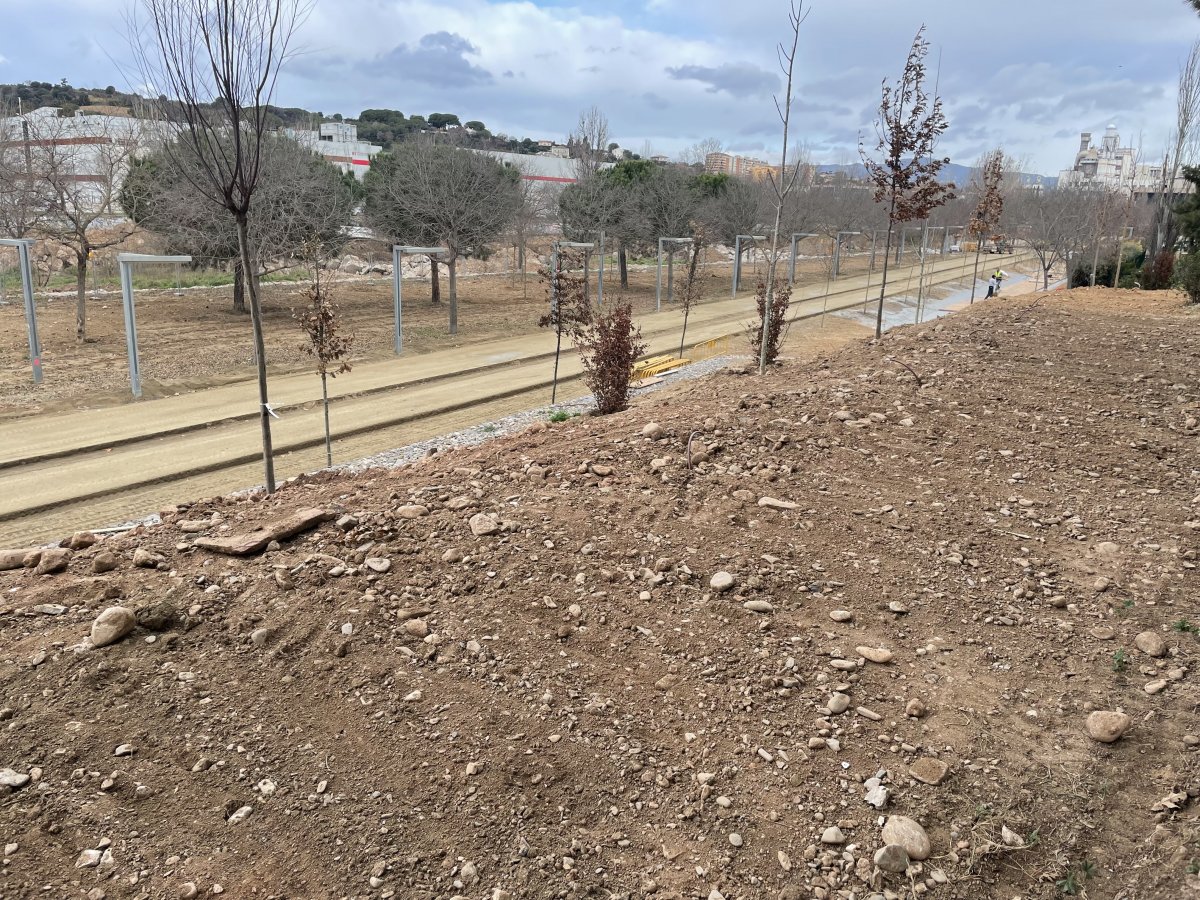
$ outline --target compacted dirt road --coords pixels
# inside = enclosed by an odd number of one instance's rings
[[[650,396],[623,414],[550,425],[393,471],[303,478],[271,497],[217,498],[177,509],[165,524],[61,551],[1,556],[0,625],[0,895],[13,897],[510,898],[957,898],[1194,898],[1200,891],[1197,549],[1200,529],[1196,313],[1176,298],[1098,290],[1006,299],[757,377],[729,372]]]

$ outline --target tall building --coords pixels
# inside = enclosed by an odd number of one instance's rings
[[[321,156],[344,172],[352,172],[357,180],[362,180],[369,169],[371,159],[382,151],[383,147],[358,140],[356,124],[344,122],[322,122],[317,130],[286,128],[284,134]]]
[[[724,174],[739,177],[749,177],[753,175],[755,170],[761,167],[769,167],[767,162],[755,158],[728,154],[723,152],[714,152],[706,155],[705,160],[705,173],[710,174]]]
[[[1098,147],[1093,145],[1091,132],[1081,133],[1079,150],[1076,155],[1073,167],[1059,172],[1059,187],[1096,187],[1112,190],[1132,190],[1133,195],[1140,199],[1154,198],[1166,188],[1162,163],[1139,163],[1137,149],[1122,146],[1116,125],[1108,125]],[[1189,192],[1188,183],[1179,175],[1170,190],[1174,194],[1179,195]]]

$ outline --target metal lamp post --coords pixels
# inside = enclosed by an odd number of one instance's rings
[[[448,248],[442,247],[423,247],[394,245],[392,249],[393,267],[394,330],[394,354],[401,355],[403,348],[402,321],[402,283],[401,270],[403,255],[444,255],[448,253]]]
[[[661,309],[662,283],[662,264],[665,244],[677,245],[693,243],[693,238],[679,238],[659,237],[658,242],[658,250],[656,280],[656,311]],[[668,288],[667,295],[669,303],[673,298],[673,257],[677,247],[672,246],[668,255]]]
[[[140,398],[142,394],[132,282],[132,268],[135,264],[152,263],[190,263],[193,258],[189,255],[158,255],[127,253],[120,253],[117,258],[119,267],[127,344],[128,361],[132,394],[136,398]]]
[[[13,247],[17,250],[28,335],[28,339],[33,381],[36,385],[42,382],[41,348],[36,323],[36,310],[34,306],[32,268],[30,258],[30,249],[34,242],[29,239],[0,239],[0,245]]]
[[[743,240],[749,242],[766,240],[765,235],[737,235],[735,238],[735,257],[732,284],[731,297],[735,297],[740,286],[741,264],[741,248]]]

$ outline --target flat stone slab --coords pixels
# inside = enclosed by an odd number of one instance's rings
[[[227,555],[244,556],[261,552],[273,541],[285,540],[311,529],[322,523],[333,519],[335,514],[328,510],[319,508],[310,508],[300,510],[285,518],[269,524],[256,531],[240,535],[218,538],[201,537],[193,541],[194,546]]]

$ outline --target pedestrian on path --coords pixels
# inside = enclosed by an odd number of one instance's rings
[[[998,293],[998,281],[997,277],[994,273],[989,279],[988,284],[988,288],[986,296],[984,299],[990,299]]]
[[[1002,283],[1005,274],[1002,269],[997,269],[994,274],[993,278],[995,282],[995,295],[999,296]]]

